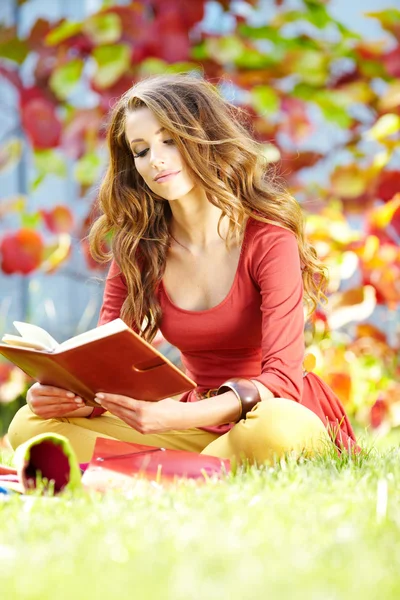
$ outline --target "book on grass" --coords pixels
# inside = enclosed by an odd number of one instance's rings
[[[14,325],[21,335],[4,335],[0,344],[0,353],[34,379],[44,385],[51,385],[69,390],[82,397],[87,405],[98,406],[94,399],[96,392],[116,393],[142,400],[155,401],[182,393],[195,388],[196,384],[156,349],[133,331],[120,319],[116,319],[106,324],[69,339],[60,344],[44,329],[31,324],[15,321]]]

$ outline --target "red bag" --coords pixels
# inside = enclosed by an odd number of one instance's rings
[[[222,459],[192,452],[160,448],[99,437],[97,438],[93,456],[82,478],[82,482],[85,487],[103,491],[112,488],[121,489],[132,483],[132,479],[140,477],[157,482],[171,482],[179,478],[189,478],[204,482],[213,477],[219,478],[230,472],[230,460]]]

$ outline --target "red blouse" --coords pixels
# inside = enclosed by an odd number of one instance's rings
[[[247,222],[237,270],[233,284],[226,298],[213,308],[201,311],[192,311],[180,308],[171,301],[162,281],[156,292],[163,312],[160,329],[165,339],[179,349],[186,372],[198,385],[197,390],[183,394],[180,401],[191,402],[198,401],[197,394],[219,386],[230,377],[242,377],[260,381],[277,397],[289,398],[306,406],[318,415],[325,425],[334,429],[336,443],[346,447],[354,445],[355,436],[341,403],[328,386],[313,372],[303,377],[304,339],[303,286],[297,241],[294,234],[278,226],[262,223],[250,218]],[[117,265],[113,260],[107,279],[99,321],[99,325],[119,317],[121,308],[127,294],[127,287]],[[218,426],[202,428],[208,431],[224,433],[230,430],[232,423]]]

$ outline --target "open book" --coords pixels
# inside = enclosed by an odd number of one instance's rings
[[[96,392],[104,392],[120,394],[143,400],[155,401],[193,389],[197,385],[157,350],[133,331],[120,319],[116,319],[106,324],[74,337],[60,344],[44,329],[31,324],[15,321],[14,325],[21,336],[5,334],[0,345],[0,353],[34,379],[45,385],[52,385],[72,391],[83,398],[87,405],[98,406],[94,399]]]

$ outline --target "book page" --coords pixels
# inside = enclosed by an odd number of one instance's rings
[[[45,350],[49,351],[48,347],[39,342],[35,341],[36,340],[24,338],[20,336],[5,334],[2,338],[1,342],[8,345],[27,348],[33,350]]]
[[[39,347],[39,349],[44,349],[49,351],[53,351],[58,347],[58,343],[47,331],[40,327],[29,323],[14,321],[13,323],[25,342],[24,345],[29,346],[31,342],[33,347]],[[16,336],[12,336],[14,339],[14,344]],[[3,338],[6,343],[10,343],[10,341],[8,342]],[[5,337],[9,339],[10,335]]]
[[[120,319],[115,319],[115,320],[78,335],[58,345],[57,351],[62,351],[80,346],[92,341],[100,339],[121,331],[127,330],[130,328]]]

